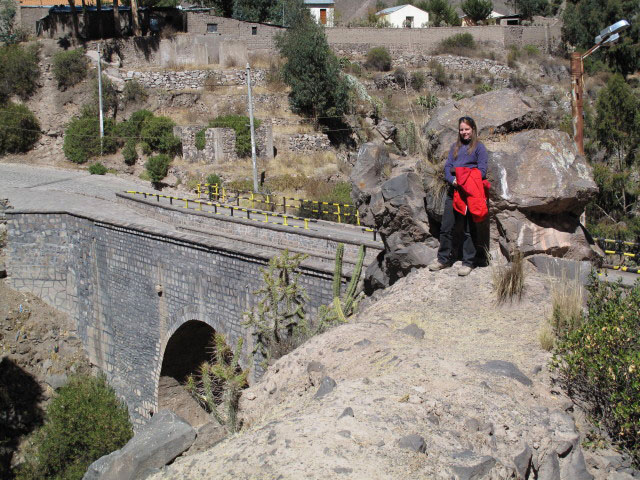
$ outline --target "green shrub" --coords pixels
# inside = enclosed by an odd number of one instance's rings
[[[393,76],[396,83],[402,87],[404,87],[408,82],[408,76],[406,71],[401,67],[397,67],[394,71]]]
[[[40,75],[40,71],[38,63],[38,46],[23,47],[19,45],[8,45],[10,46],[0,47],[0,104],[6,101],[14,94],[24,100],[28,98],[34,93],[38,86],[38,80]]]
[[[474,94],[477,95],[481,94],[486,93],[493,90],[492,86],[486,83],[482,83],[480,84],[475,86],[474,90]]]
[[[126,81],[123,92],[123,100],[126,104],[144,102],[148,97],[148,93],[144,86],[137,80],[133,79],[134,80]]]
[[[600,426],[605,428],[611,437],[632,454],[637,464],[640,460],[640,336],[640,284],[636,283],[632,289],[626,289],[622,285],[599,281],[594,272],[587,288],[589,293],[587,316],[582,326],[568,333],[557,345],[553,361],[569,394],[574,398],[585,403]]]
[[[32,480],[48,478],[64,480],[80,480],[91,463],[101,457],[123,446],[134,435],[126,407],[116,396],[112,388],[108,386],[104,377],[77,376],[71,378],[67,384],[61,388],[48,407],[46,423],[33,435],[31,444],[25,457],[26,461],[19,470],[17,476],[18,480]]]
[[[114,119],[116,115],[118,107],[118,93],[115,85],[104,73],[102,76],[102,91],[103,113],[106,114],[112,112]],[[93,82],[93,103],[99,110],[99,88],[97,78]]]
[[[58,52],[53,57],[53,72],[54,76],[58,82],[58,86],[63,90],[80,82],[86,78],[88,70],[88,64],[83,49],[78,49]]]
[[[251,150],[250,121],[248,117],[240,115],[224,115],[226,116],[221,116],[209,122],[208,128],[230,128],[234,129],[236,136],[236,144],[235,148],[238,156],[243,157],[250,156]],[[254,119],[254,128],[258,129],[261,123],[260,120]]]
[[[104,120],[104,136],[101,150],[101,145],[99,133],[99,117],[85,116],[73,119],[65,131],[63,148],[66,158],[75,163],[85,163],[91,158],[103,154],[115,153],[117,147],[115,139],[115,122],[111,119]]]
[[[437,53],[447,53],[464,56],[469,56],[476,47],[474,37],[469,33],[462,33],[460,34],[456,34],[441,41],[437,48]]]
[[[130,166],[135,164],[138,158],[138,154],[136,148],[136,143],[134,139],[130,139],[126,141],[126,142],[122,151],[123,156],[125,164]]]
[[[159,155],[150,157],[147,161],[145,165],[146,171],[148,174],[151,182],[157,184],[168,175],[168,170],[171,160],[169,156],[165,154],[159,154]]]
[[[420,71],[416,71],[411,74],[410,81],[411,86],[414,90],[419,91],[423,88],[426,83],[426,79],[424,74]]]
[[[206,183],[210,185],[215,185],[216,183],[219,187],[223,185],[223,181],[222,180],[217,174],[213,173],[207,176],[205,182]]]
[[[181,147],[181,142],[179,138],[173,135],[173,128],[175,124],[170,118],[161,116],[159,117],[151,116],[144,120],[140,133],[143,143],[143,148],[147,154],[153,151],[170,155],[174,155],[178,153]]]
[[[436,83],[441,86],[448,86],[449,80],[446,74],[444,66],[434,59],[429,62],[429,67],[431,71],[431,75]]]
[[[102,163],[98,162],[95,163],[89,166],[88,170],[90,174],[95,175],[104,175],[107,173],[108,169]]]
[[[154,117],[153,113],[147,110],[139,110],[130,115],[129,119],[122,122],[117,125],[117,134],[121,143],[125,143],[130,140],[139,143],[143,125],[146,120]]]
[[[429,94],[423,96],[419,96],[416,100],[417,105],[422,107],[427,110],[431,110],[437,107],[439,102],[438,97],[431,93],[427,93]]]
[[[40,137],[40,126],[38,121],[35,116],[25,105],[8,102],[0,108],[0,154],[25,152],[31,149]]]
[[[367,69],[381,71],[391,71],[392,62],[390,54],[388,50],[384,47],[374,47],[367,52],[365,66]]]
[[[530,57],[536,57],[540,55],[540,51],[538,47],[534,45],[528,44],[523,47],[523,49],[526,55]]]
[[[201,129],[196,133],[195,138],[195,146],[197,150],[201,151],[205,149],[206,145],[206,129]]]

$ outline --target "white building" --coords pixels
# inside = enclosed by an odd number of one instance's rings
[[[311,14],[316,21],[318,23],[327,27],[334,27],[334,0],[304,0],[304,4],[309,9]]]
[[[376,13],[376,15],[388,22],[391,27],[402,28],[420,28],[427,25],[429,18],[429,13],[414,6],[409,4],[386,8]]]
[[[466,26],[475,26],[476,24],[472,19],[467,16],[463,14],[463,15],[460,16],[461,22],[461,26],[465,27]],[[490,15],[489,14],[488,20],[493,19],[497,19],[505,16],[504,15],[504,14],[498,12],[494,10],[493,10]]]

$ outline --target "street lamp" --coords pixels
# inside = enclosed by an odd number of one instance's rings
[[[601,47],[614,45],[620,39],[620,33],[630,26],[629,22],[625,20],[621,20],[600,31],[599,35],[595,37],[595,45],[583,54],[576,52],[571,53],[571,61],[570,65],[571,69],[572,91],[572,108],[574,139],[577,147],[580,154],[584,154],[583,137],[583,63],[584,59]]]

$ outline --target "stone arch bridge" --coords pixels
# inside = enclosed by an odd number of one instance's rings
[[[15,289],[34,293],[53,306],[71,315],[90,361],[102,370],[115,390],[127,403],[134,423],[143,424],[158,408],[158,383],[163,367],[184,373],[188,365],[201,360],[211,329],[224,334],[231,345],[240,337],[250,338],[242,324],[243,312],[253,307],[253,293],[262,283],[260,269],[282,248],[310,254],[301,269],[301,281],[310,297],[309,306],[311,310],[330,301],[334,253],[337,242],[346,243],[346,274],[360,244],[368,245],[367,262],[381,250],[381,244],[353,229],[342,235],[307,232],[274,225],[261,225],[242,218],[220,218],[209,213],[192,211],[121,193],[118,200],[139,211],[177,227],[169,232],[153,226],[143,226],[65,211],[7,210],[8,240],[6,263],[9,283]],[[261,372],[251,361],[252,344],[247,340],[244,347],[244,366],[251,368],[253,377]]]

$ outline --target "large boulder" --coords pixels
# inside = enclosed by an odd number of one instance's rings
[[[172,411],[166,410],[161,410],[143,427],[137,433],[123,448],[101,458],[92,463],[82,480],[132,480],[140,477],[167,464],[191,446],[195,439],[196,435],[194,428]]]
[[[542,253],[552,256],[575,260],[587,260],[594,257],[595,253],[591,248],[584,231],[577,217],[569,213],[554,215],[548,215],[530,212],[526,213],[516,210],[504,210],[496,213],[495,218],[500,234],[499,244],[503,251],[508,254],[516,249],[526,256]]]
[[[583,156],[579,155],[574,143],[566,133],[554,130],[529,130],[512,135],[500,142],[491,142],[486,145],[489,153],[488,175],[492,183],[491,196],[493,207],[501,210],[507,208],[549,214],[557,214],[565,212],[580,214],[589,200],[597,191],[590,167]]]
[[[438,159],[446,156],[452,143],[456,142],[458,135],[458,119],[463,116],[471,116],[477,123],[479,136],[485,138],[490,135],[510,133],[526,129],[543,128],[547,122],[547,114],[536,101],[529,97],[523,95],[512,89],[501,89],[450,103],[437,110],[423,129],[423,133],[429,140],[430,149]]]

